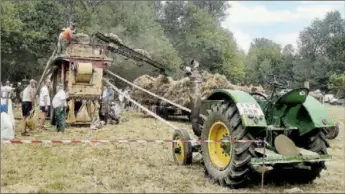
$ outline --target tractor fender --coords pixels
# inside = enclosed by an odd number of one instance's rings
[[[312,96],[308,95],[307,99],[306,100],[303,104],[303,106],[306,110],[313,124],[313,128],[317,128],[334,127],[335,125],[335,123],[331,116],[329,114],[327,110],[317,99]],[[310,129],[307,129],[300,132],[303,134],[304,134],[308,132],[313,129],[308,128]]]
[[[236,106],[239,111],[243,125],[247,127],[267,127],[265,116],[260,106],[254,98],[249,94],[245,92],[239,90],[221,89],[216,89],[208,96],[207,96],[203,102],[203,109],[209,108],[210,106],[211,105],[215,103],[219,103],[219,101],[225,102],[229,102],[235,104],[236,104]]]

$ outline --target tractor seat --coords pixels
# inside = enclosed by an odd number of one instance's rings
[[[280,97],[279,98],[276,102],[276,104],[285,104],[290,106],[294,106],[298,104],[303,104],[305,101],[309,93],[309,90],[306,88],[298,88],[300,89],[295,89],[288,92],[284,94]]]

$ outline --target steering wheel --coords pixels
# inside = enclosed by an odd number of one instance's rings
[[[268,74],[267,76],[266,74],[265,80],[267,83],[274,87],[280,88],[285,89],[283,88],[288,88],[289,84],[286,80],[283,79],[278,76],[270,74]]]

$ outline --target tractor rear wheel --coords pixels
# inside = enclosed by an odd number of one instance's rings
[[[172,146],[172,150],[174,159],[175,162],[181,165],[188,165],[192,163],[192,145],[190,141],[191,140],[189,135],[187,131],[183,129],[179,129],[181,130],[175,130],[173,134],[173,140],[177,140],[177,142],[173,142]]]
[[[201,148],[205,172],[207,176],[223,186],[227,186],[233,188],[238,188],[245,187],[249,184],[250,180],[249,174],[251,173],[251,167],[250,162],[252,157],[255,157],[254,145],[248,142],[231,144],[231,142],[220,143],[218,142],[212,142],[208,143],[202,143]],[[207,111],[208,115],[204,123],[203,130],[201,136],[201,140],[211,140],[215,141],[228,140],[251,140],[253,139],[249,132],[249,130],[243,126],[238,109],[235,104],[220,104],[214,106]]]
[[[303,147],[319,154],[328,154],[327,151],[327,146],[328,144],[324,131],[320,129],[321,130],[313,129],[316,131],[313,135],[309,136],[309,137],[306,143]],[[309,164],[310,170],[307,170],[307,172],[299,171],[299,176],[295,177],[295,178],[299,183],[303,183],[307,184],[311,183],[318,177],[320,177],[320,174],[323,169],[326,169],[325,162],[319,162],[315,163],[311,163]]]

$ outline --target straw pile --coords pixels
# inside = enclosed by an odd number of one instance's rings
[[[73,37],[74,38],[79,42],[77,43],[84,44],[90,44],[90,38],[87,34],[81,33],[76,33],[78,34],[74,34]]]
[[[221,75],[217,73],[215,74],[211,74],[205,71],[202,74],[204,81],[201,88],[203,98],[204,97],[209,95],[216,89],[223,89],[221,88],[228,89],[236,89],[234,85],[233,85],[228,81],[224,75]]]
[[[188,107],[190,102],[190,96],[189,98],[190,92],[190,79],[187,77],[180,80],[176,81],[174,81],[170,86],[167,91],[163,96],[163,97],[168,99],[178,104]]]
[[[107,37],[116,42],[118,42],[122,44],[122,40],[118,37],[120,36],[116,36],[118,35],[111,33],[106,34]]]
[[[148,75],[143,75],[139,77],[132,83],[147,90],[152,91],[152,89],[156,80],[157,79]],[[154,98],[150,95],[135,88],[133,88],[132,93],[132,97],[140,103],[145,104],[149,104],[153,103]]]
[[[188,107],[190,106],[190,79],[187,77],[176,81],[171,78],[167,78],[161,75],[156,78],[147,75],[143,75],[135,80],[133,83],[139,86],[156,94],[172,101],[183,106]],[[205,97],[209,95],[216,89],[231,89],[244,91],[249,93],[255,91],[264,93],[264,89],[260,86],[242,86],[234,85],[228,81],[224,75],[216,74],[211,74],[207,72],[202,72],[203,82],[201,86],[202,97]],[[133,91],[133,98],[141,103],[156,103],[160,100],[139,90],[134,88]]]
[[[151,59],[152,59],[151,56],[148,51],[141,49],[134,49],[135,51]]]

